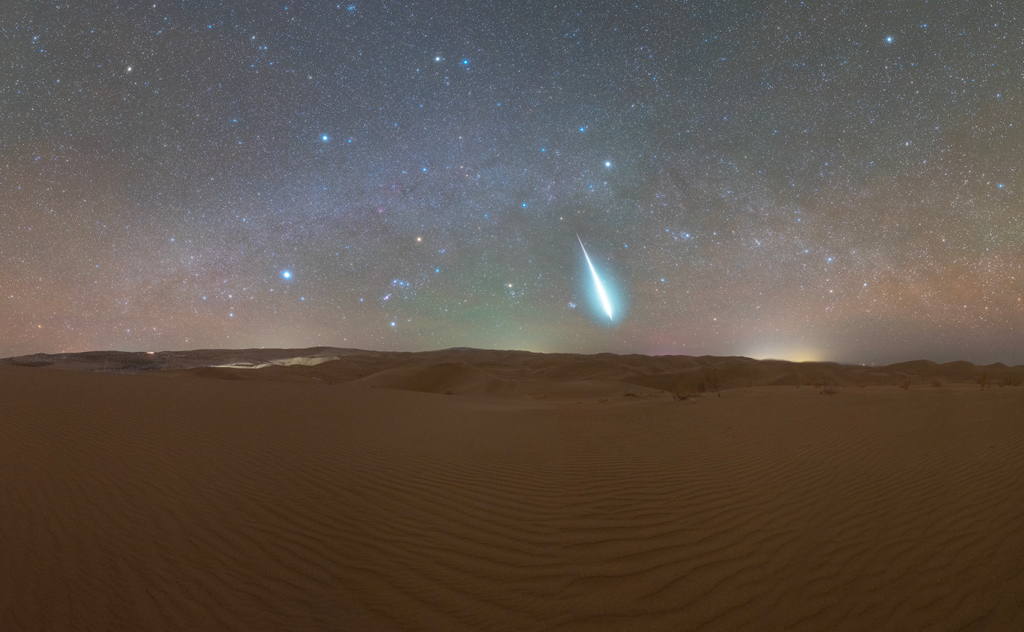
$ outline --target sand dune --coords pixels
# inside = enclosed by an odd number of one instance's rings
[[[29,367],[119,373],[185,371],[204,377],[269,381],[310,381],[336,384],[359,381],[376,387],[423,392],[447,392],[476,395],[493,391],[459,386],[461,381],[489,380],[495,389],[500,380],[512,380],[521,385],[528,382],[576,384],[585,390],[593,388],[585,382],[619,383],[662,391],[697,392],[706,389],[712,374],[721,388],[761,386],[817,386],[827,382],[837,386],[938,385],[949,383],[975,383],[983,376],[989,385],[1019,385],[1024,379],[1024,365],[1012,367],[997,363],[981,367],[968,362],[937,363],[921,360],[882,366],[855,366],[824,362],[797,363],[777,360],[756,360],[744,357],[542,354],[518,351],[500,351],[459,348],[417,353],[372,351],[326,347],[302,349],[205,350],[165,352],[92,352],[72,354],[40,354],[3,359],[0,363]],[[453,371],[456,365],[461,370],[441,380],[440,374]],[[504,393],[518,390],[503,382]],[[244,375],[239,371],[260,370]]]
[[[468,350],[398,354],[322,349],[219,352],[19,359],[0,368],[0,630],[1019,630],[1024,624],[1024,388],[978,388],[978,375],[1011,383],[1021,368],[919,362],[883,367],[805,365],[734,358],[662,358],[554,355]],[[721,398],[707,392],[678,401],[660,389],[696,389],[714,367],[724,385]],[[826,376],[840,386],[834,397],[806,385]],[[276,359],[334,356],[316,365],[272,363]],[[210,363],[271,363],[264,369],[209,368]]]

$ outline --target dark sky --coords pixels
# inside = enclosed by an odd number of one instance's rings
[[[406,350],[465,346],[549,351],[739,355],[881,363],[911,359],[1024,362],[1024,210],[1019,197],[1024,156],[1024,6],[1017,2],[906,0],[887,2],[682,1],[264,2],[49,3],[6,0],[0,30],[0,355],[116,348],[130,350],[317,345]],[[611,297],[613,318],[604,313],[577,234]]]

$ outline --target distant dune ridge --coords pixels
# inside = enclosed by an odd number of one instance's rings
[[[845,365],[828,362],[793,362],[778,360],[756,360],[744,357],[547,354],[458,348],[427,352],[384,352],[324,347],[302,349],[205,350],[161,352],[91,352],[67,354],[37,354],[0,360],[11,365],[123,373],[180,370],[191,370],[195,375],[225,379],[311,381],[331,384],[352,383],[392,389],[451,394],[527,396],[535,391],[546,392],[556,383],[564,385],[557,391],[595,391],[595,384],[610,388],[614,382],[648,395],[653,391],[697,392],[708,387],[709,373],[713,370],[721,388],[760,386],[819,386],[825,382],[839,386],[932,385],[948,383],[975,383],[983,376],[988,385],[1019,385],[1024,375],[1024,365],[1009,367],[1002,363],[980,366],[967,362],[938,363],[921,360],[882,366]]]
[[[0,360],[0,630],[1024,630],[1024,367],[917,361],[879,367],[708,357],[546,354],[466,349],[400,354],[322,347],[298,350],[211,350],[145,353],[101,352],[25,356]]]

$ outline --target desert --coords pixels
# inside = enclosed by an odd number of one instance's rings
[[[390,353],[320,347],[311,349],[36,355],[5,359],[0,373],[0,630],[1010,630],[1024,627],[1024,410],[1023,367],[923,361],[876,367],[709,357],[551,354],[463,349],[416,353]]]
[[[537,0],[58,2],[9,0],[0,3],[3,73],[0,116],[0,632],[158,631],[435,632],[1024,631],[1024,203],[1024,71],[1021,66],[1024,1],[915,0],[878,2]]]

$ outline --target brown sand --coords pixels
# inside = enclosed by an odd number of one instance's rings
[[[808,367],[723,359],[717,365],[730,381],[725,390],[678,401],[660,391],[658,380],[684,381],[685,367],[655,359],[451,351],[432,354],[357,354],[314,366],[164,371],[123,375],[0,365],[0,630],[1024,630],[1024,388],[920,384],[944,365],[915,365],[913,386],[844,386],[832,397],[813,387],[755,386]],[[837,381],[888,380],[899,371],[840,368]],[[973,380],[977,366],[954,368]]]

